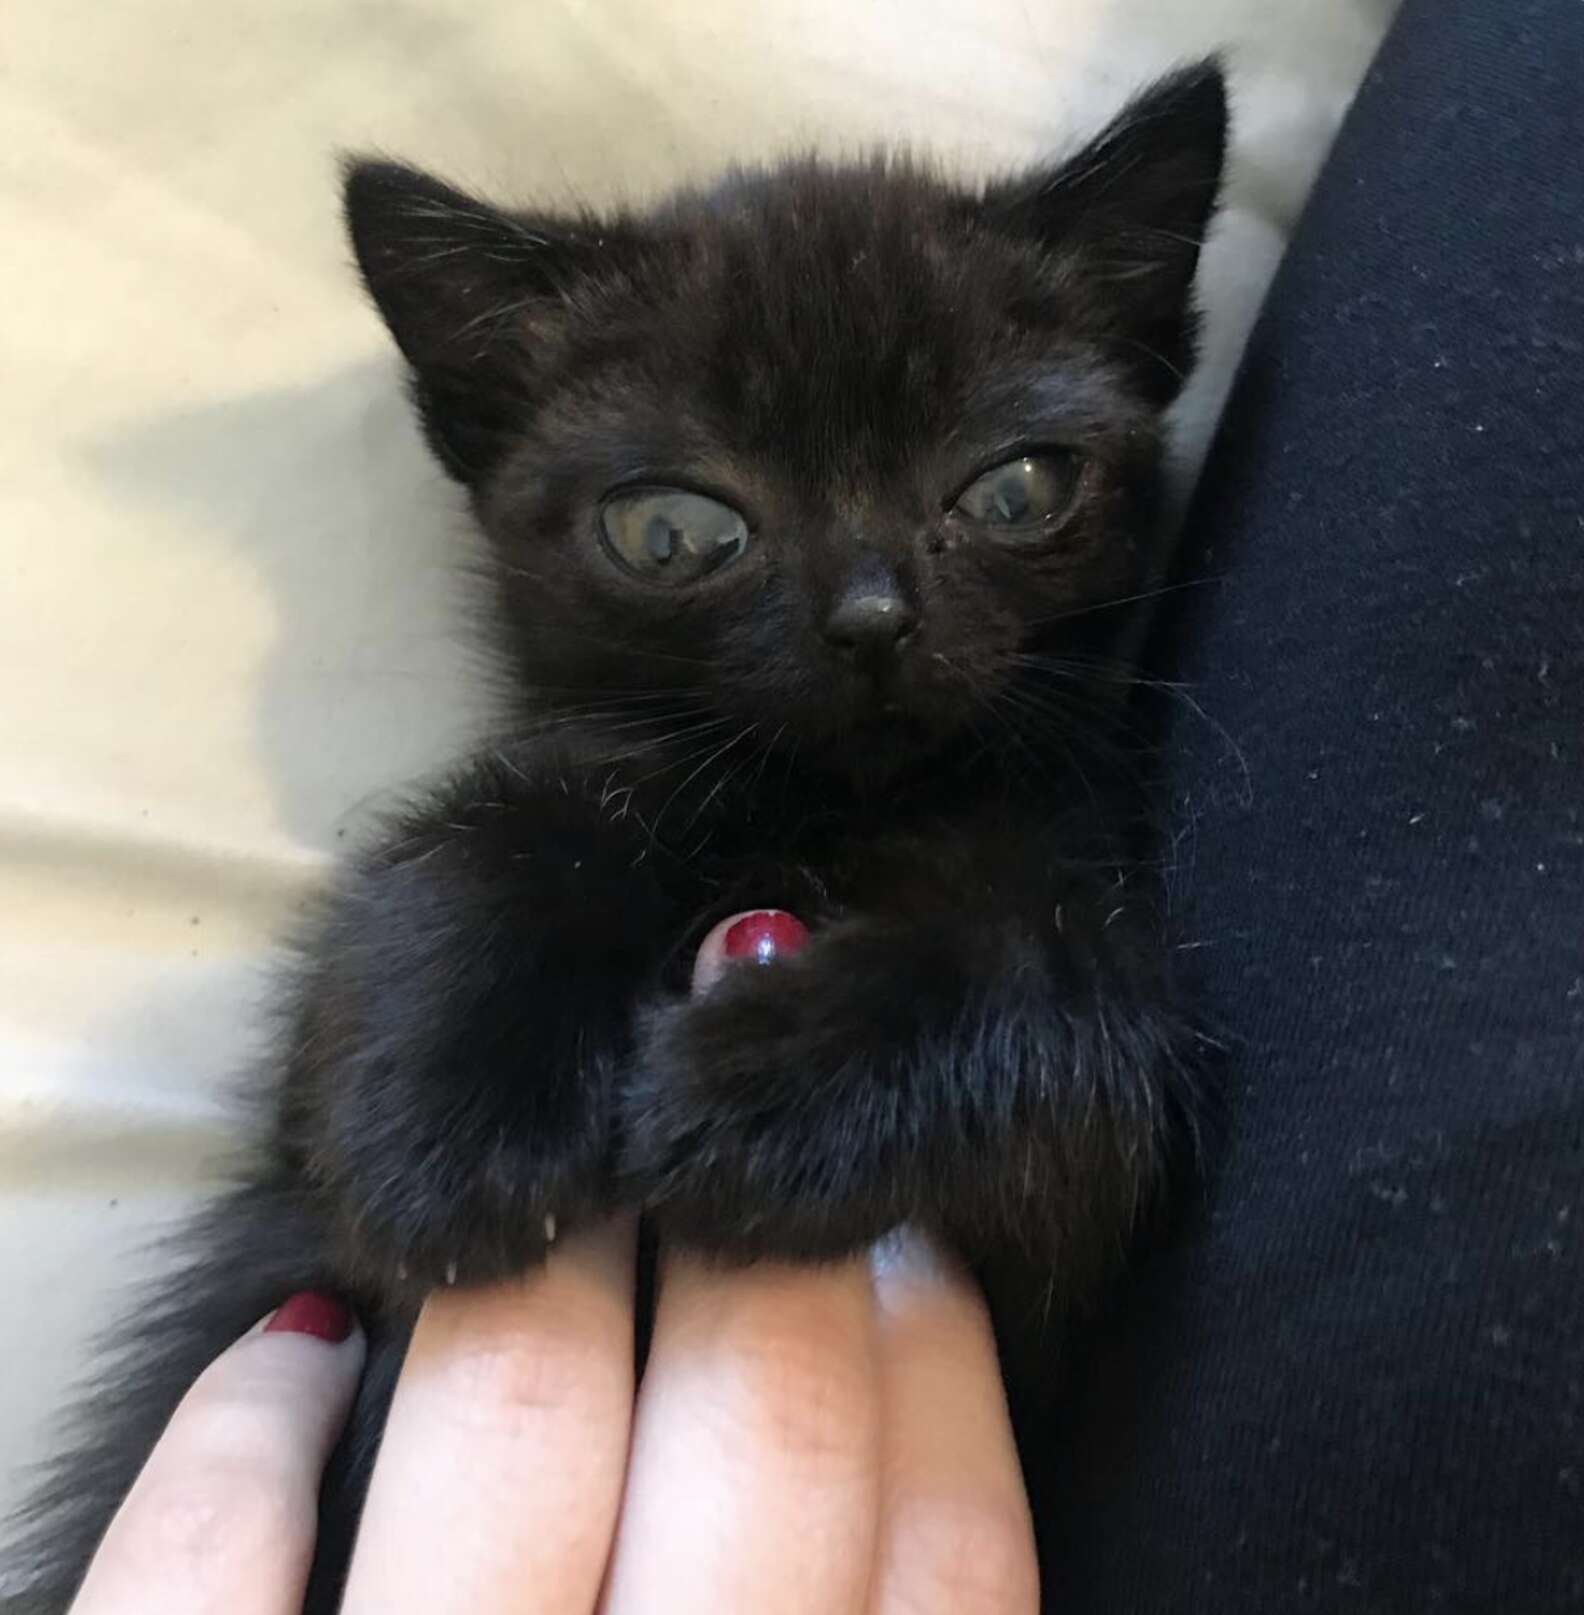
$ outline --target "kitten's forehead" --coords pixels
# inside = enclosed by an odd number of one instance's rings
[[[1062,344],[1124,383],[1122,402],[1160,411],[1176,397],[1193,353],[1192,275],[1218,189],[1226,126],[1224,85],[1213,63],[1162,80],[1076,154],[968,192],[907,159],[852,164],[786,163],[678,197],[646,213],[507,212],[419,170],[378,158],[349,162],[344,195],[348,226],[363,278],[411,369],[426,434],[447,470],[476,493],[541,450],[604,436],[610,461],[665,458],[666,421],[691,412],[724,447],[784,458],[799,475],[821,477],[840,462],[876,470],[901,467],[918,444],[950,427],[990,379],[1036,363]]]
[[[685,199],[665,222],[674,278],[660,335],[672,376],[698,392],[692,401],[722,433],[747,452],[770,457],[804,475],[884,475],[900,470],[925,445],[950,431],[972,394],[1016,359],[1020,340],[1012,305],[1039,288],[1037,260],[975,230],[972,208],[963,194],[907,162],[876,163],[835,170],[809,163],[767,175],[738,176],[707,195]]]

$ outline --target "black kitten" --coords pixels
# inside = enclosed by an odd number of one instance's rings
[[[371,1333],[370,1371],[329,1479],[310,1610],[331,1610],[410,1319],[429,1288],[523,1270],[560,1234],[620,1203],[645,1207],[661,1235],[733,1259],[838,1257],[905,1220],[937,1232],[985,1276],[1024,1418],[1051,1378],[1049,1329],[1092,1305],[1158,1190],[1186,1107],[1195,1038],[1170,989],[1115,656],[1150,563],[1165,410],[1192,361],[1191,280],[1219,181],[1226,122],[1221,74],[1208,65],[1161,83],[1070,162],[974,195],[905,160],[743,172],[642,215],[578,218],[503,212],[406,167],[361,161],[346,176],[347,219],[364,278],[405,357],[430,444],[469,494],[487,541],[507,699],[500,740],[404,816],[347,871],[306,951],[251,1170],[193,1231],[194,1260],[32,1515],[37,1612],[63,1609],[102,1528],[181,1392],[206,1361],[288,1292],[317,1285],[350,1295]],[[735,973],[698,1003],[684,993],[692,947],[724,913],[761,904],[793,909],[815,932],[796,958]]]

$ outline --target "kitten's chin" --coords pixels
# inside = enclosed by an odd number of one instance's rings
[[[842,775],[865,788],[881,786],[927,760],[946,746],[950,733],[903,711],[877,711],[832,734],[818,755],[825,771]]]

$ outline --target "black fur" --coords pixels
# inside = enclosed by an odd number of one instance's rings
[[[202,1364],[290,1290],[320,1284],[351,1295],[372,1333],[372,1369],[328,1482],[310,1610],[331,1610],[410,1319],[431,1287],[521,1271],[559,1234],[620,1203],[645,1207],[661,1233],[729,1259],[837,1257],[906,1219],[939,1231],[989,1283],[1021,1417],[1042,1401],[1061,1324],[1094,1304],[1159,1190],[1188,1113],[1196,1039],[1171,983],[1115,648],[1150,563],[1164,410],[1192,359],[1191,280],[1219,181],[1226,117],[1220,72],[1208,65],[1164,82],[1070,162],[974,196],[903,159],[742,172],[641,215],[577,219],[501,212],[407,168],[359,161],[346,174],[347,221],[366,282],[406,358],[429,442],[468,491],[488,543],[507,693],[499,741],[395,822],[344,875],[306,949],[251,1167],[193,1232],[194,1260],[86,1416],[84,1440],[34,1506],[26,1549],[41,1578],[18,1608],[58,1613],[169,1409]],[[645,585],[616,569],[596,539],[606,491],[633,482],[692,486],[744,511],[755,537],[742,559],[687,590]],[[1038,448],[1080,456],[1077,499],[1051,543],[1002,544],[953,514],[955,497],[985,467]],[[797,958],[735,973],[699,1003],[684,994],[690,952],[715,918],[761,903],[790,907],[815,929]],[[861,657],[826,638],[829,613],[855,586],[888,590],[918,625],[893,653]]]

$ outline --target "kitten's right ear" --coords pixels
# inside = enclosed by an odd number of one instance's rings
[[[575,273],[575,227],[513,217],[416,169],[386,161],[350,158],[344,166],[344,206],[347,228],[364,283],[412,372],[413,395],[429,441],[448,473],[473,486],[493,465],[527,410],[531,357],[526,348],[527,317],[536,303],[552,303]]]

